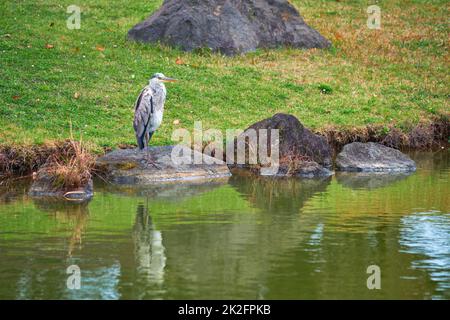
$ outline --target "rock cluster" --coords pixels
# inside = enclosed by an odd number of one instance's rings
[[[327,177],[332,176],[332,149],[325,138],[310,131],[294,116],[280,113],[251,125],[232,142],[227,145],[226,162],[195,151],[185,146],[164,146],[150,147],[146,150],[132,149],[120,149],[110,152],[97,160],[97,167],[108,173],[109,181],[119,185],[146,185],[150,188],[146,191],[163,195],[165,188],[164,183],[173,183],[180,184],[180,188],[173,189],[187,194],[191,180],[206,185],[219,182],[231,175],[230,169],[235,173],[247,175],[267,175],[262,168],[267,168],[267,163],[261,163],[261,153],[256,152],[256,163],[251,161],[250,150],[257,150],[266,143],[265,149],[271,159],[274,137],[278,148],[278,161],[272,176],[289,176],[306,178]],[[365,143],[355,142],[346,145],[336,158],[335,165],[337,171],[341,171],[337,176],[337,181],[355,188],[364,187],[374,188],[390,181],[401,179],[416,170],[415,162],[398,150],[376,143]],[[54,197],[83,202],[93,197],[93,184],[91,180],[84,186],[76,190],[61,190],[55,189],[51,178],[44,173],[38,173],[29,193],[34,197]],[[237,163],[238,155],[244,149],[244,163]],[[266,140],[261,140],[265,131]],[[242,141],[240,150],[238,141]]]

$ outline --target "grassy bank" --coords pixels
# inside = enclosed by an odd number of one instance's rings
[[[179,83],[170,85],[165,118],[161,129],[154,137],[154,144],[169,144],[172,130],[181,127],[192,129],[194,121],[203,120],[203,128],[243,128],[279,111],[294,114],[307,126],[319,131],[332,125],[343,132],[374,125],[387,133],[393,128],[407,133],[418,124],[449,113],[448,15],[450,7],[448,1],[403,0],[377,1],[382,10],[382,30],[371,30],[366,27],[368,1],[292,0],[307,22],[333,42],[330,50],[263,50],[240,57],[229,58],[207,52],[185,53],[165,47],[136,44],[126,40],[126,31],[159,6],[163,1],[97,1],[89,0],[81,2],[82,16],[80,31],[66,29],[67,7],[74,1],[5,1],[0,4],[0,144],[33,145],[68,138],[71,120],[75,136],[81,134],[94,150],[135,143],[132,125],[133,105],[137,96],[151,74],[158,71],[180,79]]]

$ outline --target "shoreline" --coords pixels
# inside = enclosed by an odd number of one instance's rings
[[[440,117],[427,122],[420,123],[406,133],[392,126],[389,127],[381,125],[369,125],[362,127],[347,128],[329,127],[314,131],[314,132],[327,138],[327,139],[335,155],[344,145],[353,142],[376,142],[405,152],[414,151],[434,151],[440,149],[448,149],[450,145],[450,121],[445,117]],[[22,145],[0,144],[0,183],[11,178],[24,177],[30,176],[48,162],[49,159],[59,154],[63,154],[67,155],[72,153],[70,140],[54,141],[41,145]],[[96,158],[102,155],[92,152],[90,153]],[[110,148],[103,148],[103,154],[110,151]],[[134,147],[131,145],[127,145],[126,148]],[[118,146],[119,150],[124,147]]]

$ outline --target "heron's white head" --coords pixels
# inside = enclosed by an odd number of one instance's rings
[[[158,83],[170,82],[174,82],[178,81],[177,79],[166,77],[164,74],[160,73],[156,73],[151,77],[150,82],[155,81],[160,82]]]

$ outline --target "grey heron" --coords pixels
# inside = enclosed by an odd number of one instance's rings
[[[162,122],[166,97],[166,90],[164,82],[175,82],[177,79],[167,77],[161,73],[156,73],[151,78],[148,85],[142,90],[136,102],[135,109],[135,113],[133,125],[135,132],[138,146],[140,150],[147,148],[154,133],[160,126]]]

